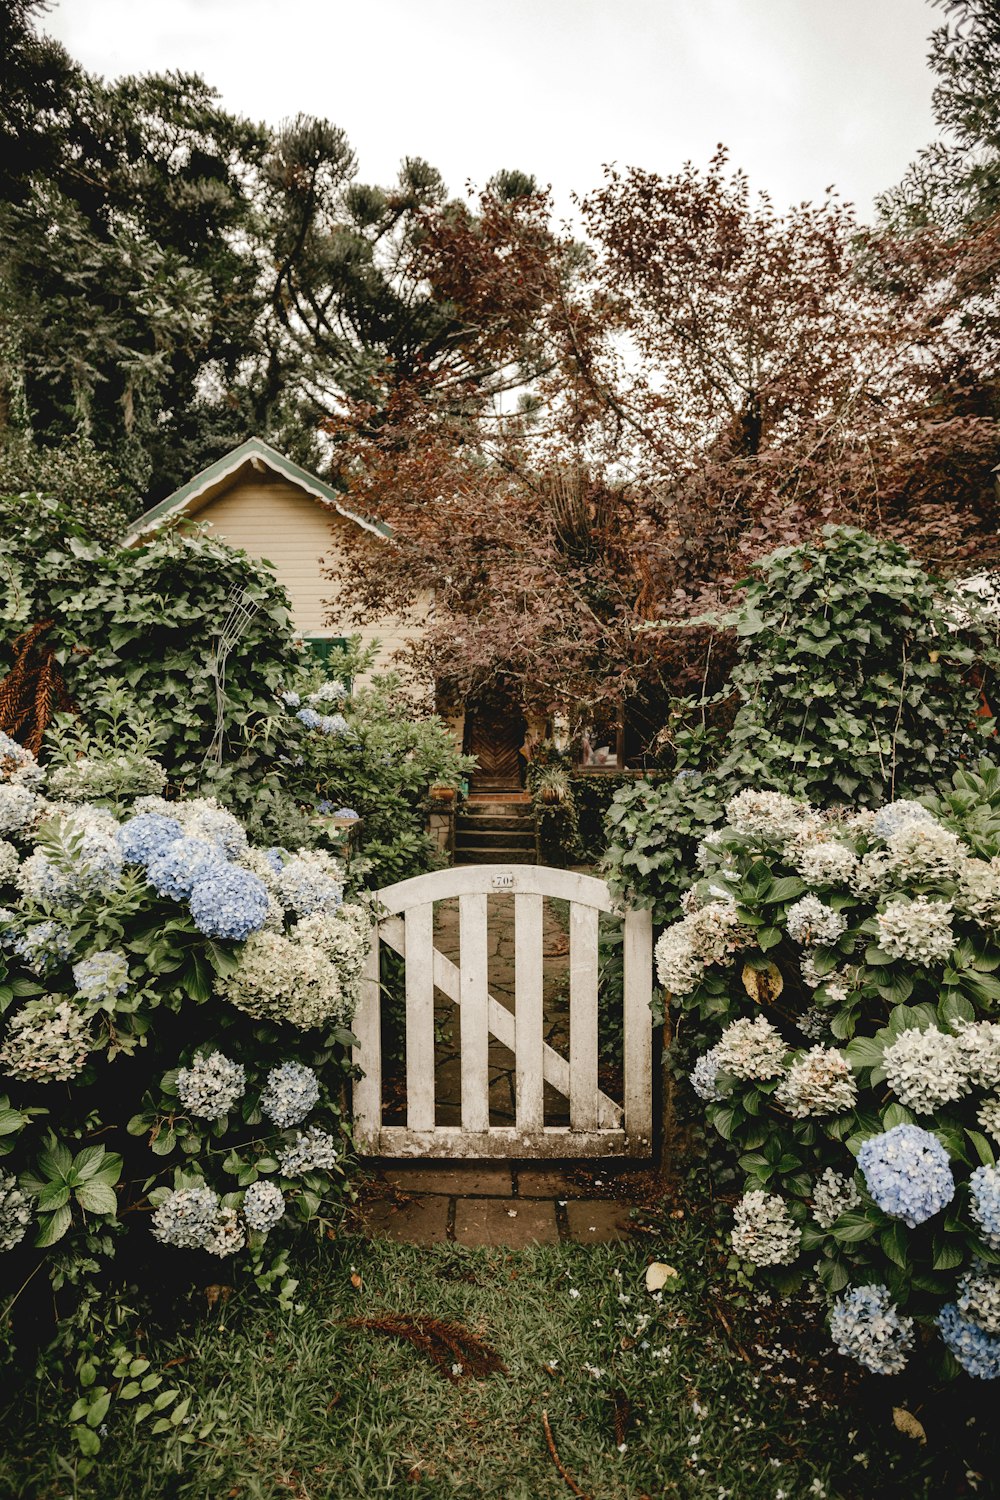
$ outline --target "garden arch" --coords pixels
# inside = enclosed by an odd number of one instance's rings
[[[600,914],[617,912],[605,881],[584,874],[538,866],[473,865],[429,873],[396,884],[378,893],[383,911],[369,957],[354,1028],[358,1043],[353,1058],[364,1073],[354,1084],[354,1134],[361,1153],[399,1157],[649,1157],[652,1153],[652,925],[649,911],[626,911],[623,924],[623,1101],[620,1105],[598,1086],[598,926]],[[406,1040],[406,1124],[383,1124],[381,1037],[381,956],[383,944],[404,957],[405,970]],[[543,899],[569,902],[569,1056],[545,1043],[543,1009]],[[437,1125],[435,1119],[435,989],[458,1008],[461,1076],[461,1124]],[[489,897],[514,897],[514,1008],[489,992]],[[490,1125],[489,1040],[492,1033],[515,1058],[516,1120],[513,1126]],[[458,899],[460,952],[457,964],[434,945],[434,903]],[[546,1082],[569,1101],[569,1125],[545,1125],[543,1101]]]

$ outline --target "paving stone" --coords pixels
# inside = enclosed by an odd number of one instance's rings
[[[628,1208],[620,1203],[605,1201],[578,1201],[567,1202],[566,1210],[568,1225],[572,1239],[579,1244],[607,1243],[627,1238]]]
[[[551,1202],[536,1202],[510,1198],[506,1199],[463,1199],[456,1204],[455,1231],[456,1241],[468,1246],[498,1246],[521,1248],[533,1244],[558,1244],[559,1238],[554,1206]]]
[[[385,1237],[395,1241],[425,1245],[444,1243],[447,1238],[449,1200],[447,1196],[414,1197],[399,1207],[384,1199],[366,1206],[363,1212],[364,1227],[369,1235]]]
[[[481,1194],[507,1198],[512,1192],[511,1172],[509,1168],[456,1165],[445,1168],[414,1166],[386,1169],[382,1174],[386,1182],[408,1193],[444,1194],[458,1196]]]
[[[568,1174],[552,1169],[515,1169],[519,1195],[523,1198],[571,1199],[576,1198],[585,1198],[592,1189],[573,1181]]]

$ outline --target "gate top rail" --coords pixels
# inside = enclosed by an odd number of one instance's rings
[[[571,902],[607,913],[617,913],[619,909],[604,881],[594,876],[537,865],[477,865],[455,867],[415,876],[382,889],[379,893],[380,905],[391,915],[397,915],[426,904],[468,894],[482,893],[539,895]]]

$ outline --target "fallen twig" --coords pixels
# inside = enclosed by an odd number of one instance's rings
[[[432,1318],[423,1318],[402,1314],[388,1314],[381,1317],[347,1319],[348,1326],[403,1339],[426,1354],[441,1374],[455,1383],[465,1375],[480,1378],[496,1373],[506,1373],[506,1367],[496,1351],[461,1325]]]
[[[542,1423],[548,1447],[555,1467],[574,1495],[580,1500],[591,1500],[576,1482],[566,1469],[558,1455],[548,1417],[547,1410],[542,1411]]]

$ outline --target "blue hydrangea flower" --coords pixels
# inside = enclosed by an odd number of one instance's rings
[[[954,1197],[955,1182],[947,1152],[935,1136],[922,1128],[911,1124],[902,1124],[863,1142],[857,1158],[871,1196],[882,1211],[901,1220],[913,1229],[944,1208]]]
[[[307,707],[302,709],[296,714],[296,718],[308,729],[314,729],[319,727],[322,716],[314,709]]]
[[[316,1075],[310,1067],[291,1060],[270,1070],[260,1100],[262,1112],[280,1129],[286,1129],[300,1124],[319,1100],[320,1092]]]
[[[284,864],[286,851],[278,846],[272,846],[262,852],[276,874],[280,874]]]
[[[344,716],[338,712],[333,714],[320,716],[317,727],[323,735],[335,737],[349,734],[349,726]]]
[[[47,919],[30,927],[15,940],[12,946],[15,953],[20,957],[38,974],[44,976],[68,961],[72,954],[73,946],[71,932],[62,925]]]
[[[242,941],[265,926],[269,915],[268,893],[264,883],[253,873],[237,866],[221,864],[210,869],[194,885],[190,898],[190,909],[196,926],[206,936]]]
[[[225,861],[217,848],[203,839],[192,837],[181,837],[170,844],[150,862],[147,868],[147,878],[160,895],[179,901],[187,899],[198,881],[214,870],[225,867]]]
[[[118,885],[122,872],[122,857],[116,833],[66,820],[56,825],[55,839],[59,853],[54,859],[45,849],[36,849],[21,866],[18,873],[18,883],[23,893],[33,900],[61,907],[71,907],[96,895],[108,893]]]
[[[101,1003],[123,994],[129,986],[128,962],[124,954],[110,950],[102,950],[74,965],[72,971],[78,994],[91,1001]]]
[[[358,819],[359,815],[354,809],[347,807],[343,807],[335,810],[334,816],[343,819],[348,819],[353,820]]]
[[[944,1342],[966,1372],[975,1378],[988,1380],[1000,1378],[1000,1337],[989,1335],[972,1322],[964,1318],[955,1304],[951,1303],[943,1306],[936,1321]]]
[[[830,1317],[830,1329],[832,1340],[841,1354],[851,1357],[874,1374],[897,1374],[904,1368],[913,1342],[913,1319],[900,1315],[885,1284],[854,1287],[835,1300]]]
[[[126,861],[146,865],[175,841],[183,836],[182,826],[177,819],[153,813],[146,813],[133,816],[124,822],[119,829],[118,837],[123,856]]]
[[[972,1215],[979,1226],[987,1243],[994,1249],[1000,1249],[1000,1166],[979,1166],[971,1175],[970,1184]]]

